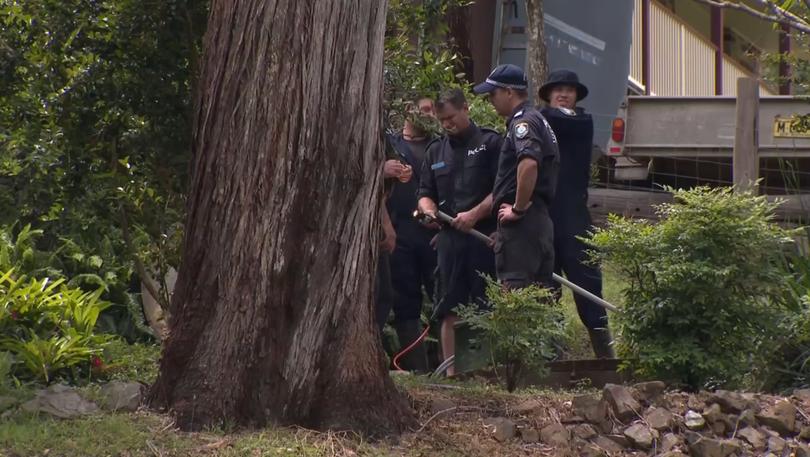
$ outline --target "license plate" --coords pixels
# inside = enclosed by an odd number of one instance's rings
[[[796,115],[788,117],[775,116],[773,127],[773,136],[783,138],[810,138],[810,114],[805,115]]]

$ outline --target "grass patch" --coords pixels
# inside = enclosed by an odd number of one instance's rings
[[[323,457],[337,455],[388,455],[355,437],[331,433],[321,433],[303,429],[271,428],[227,434],[219,429],[203,433],[185,433],[175,430],[169,417],[145,412],[129,414],[101,414],[85,418],[70,420],[57,420],[39,416],[21,415],[10,421],[0,422],[0,455],[10,457],[58,456],[71,457],[93,457],[116,456],[139,457],[168,456],[189,457],[194,456],[249,457],[280,456]]]
[[[170,455],[190,455],[195,443],[181,434],[174,433],[167,419],[159,416],[147,414],[116,414],[98,415],[72,420],[59,420],[24,414],[5,422],[0,422],[0,449],[4,449],[12,456],[22,457],[48,455],[71,457],[88,457],[117,455],[140,456],[154,456],[164,452]]]
[[[563,294],[561,302],[566,320],[566,330],[568,337],[568,346],[565,353],[565,359],[590,359],[594,358],[587,330],[579,318],[571,290],[563,286]],[[613,272],[603,269],[603,298],[621,309],[624,301],[622,290],[625,286],[624,282]],[[608,311],[609,327],[614,329],[614,323],[610,311]],[[617,336],[614,330],[613,335]]]
[[[123,340],[118,339],[113,341],[105,348],[104,355],[105,366],[102,375],[106,380],[137,381],[152,385],[157,377],[161,347],[157,344],[144,344],[140,343],[130,344]]]

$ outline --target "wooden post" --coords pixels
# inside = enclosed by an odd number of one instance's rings
[[[711,6],[711,36],[712,42],[715,48],[715,95],[723,95],[723,70],[724,48],[724,39],[723,35],[724,23],[724,10],[717,6]]]
[[[651,0],[642,0],[641,5],[642,25],[641,23],[642,44],[642,83],[645,89],[645,95],[651,95],[651,42],[650,38],[651,32],[650,28],[651,12]]]
[[[758,81],[753,78],[739,78],[737,82],[736,119],[735,140],[733,154],[733,179],[735,187],[739,190],[751,189],[756,187],[755,183],[759,176],[758,135],[759,87]]]

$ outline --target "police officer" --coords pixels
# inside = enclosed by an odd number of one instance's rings
[[[490,247],[466,233],[472,228],[491,234],[497,226],[492,213],[492,189],[497,171],[498,155],[501,145],[501,137],[494,131],[480,128],[469,119],[468,106],[462,90],[452,89],[443,93],[436,102],[436,114],[446,134],[428,145],[426,160],[421,172],[419,191],[419,211],[434,217],[438,208],[454,217],[451,227],[441,230],[437,240],[438,259],[441,287],[441,295],[437,301],[434,316],[441,320],[441,338],[442,354],[445,360],[454,354],[455,338],[454,325],[457,319],[454,309],[460,304],[474,303],[486,307],[486,283],[481,274],[494,275],[494,257]],[[455,370],[451,367],[446,374],[453,375]]]
[[[396,246],[390,258],[390,266],[393,295],[394,326],[402,349],[418,339],[422,330],[420,321],[424,295],[433,296],[433,276],[436,265],[436,253],[431,246],[431,240],[434,235],[432,230],[418,223],[412,214],[417,208],[418,177],[405,182],[396,183],[387,201],[387,206],[393,228],[396,233]],[[400,163],[413,170],[421,170],[425,159],[427,146],[432,139],[429,133],[407,120],[401,133],[389,135],[389,141],[399,157]],[[428,371],[427,360],[424,344],[419,344],[403,355],[400,367],[410,371]],[[429,98],[421,98],[417,103],[418,112],[426,121],[433,118],[433,101]]]
[[[521,68],[510,64],[496,66],[485,82],[474,87],[476,93],[487,94],[496,111],[507,119],[508,131],[501,152],[498,172],[493,191],[494,205],[498,212],[498,233],[495,245],[496,266],[499,280],[509,288],[522,288],[532,284],[538,284],[548,287],[552,286],[552,277],[554,264],[553,227],[549,211],[555,192],[559,163],[559,155],[557,141],[552,130],[542,115],[528,101],[526,76]]]
[[[580,82],[577,74],[567,70],[558,70],[550,73],[548,80],[539,90],[539,97],[549,105],[540,111],[550,124],[559,142],[560,158],[560,171],[554,200],[550,212],[554,225],[555,273],[564,274],[571,281],[601,298],[602,280],[600,269],[587,262],[587,246],[577,238],[586,235],[593,225],[587,206],[594,127],[592,117],[576,104],[588,95],[588,88]],[[615,358],[611,343],[612,339],[607,327],[607,315],[605,309],[578,294],[574,294],[575,303],[581,320],[588,330],[594,352],[598,358]],[[561,293],[557,285],[557,297]]]
[[[375,319],[381,336],[391,310],[394,299],[394,293],[391,279],[390,256],[395,251],[397,235],[390,217],[387,207],[387,201],[391,196],[396,183],[406,183],[411,180],[413,171],[412,167],[402,161],[394,146],[394,138],[391,134],[384,135],[386,159],[383,168],[385,206],[381,210],[381,236],[375,287]]]

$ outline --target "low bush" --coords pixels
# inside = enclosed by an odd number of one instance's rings
[[[12,357],[11,374],[19,378],[36,380],[49,383],[58,378],[75,379],[89,374],[90,367],[100,356],[106,343],[110,340],[111,336],[95,333],[95,326],[101,312],[110,305],[100,299],[101,289],[94,292],[85,292],[80,289],[67,286],[63,280],[40,280],[27,278],[15,279],[12,270],[0,275],[0,352],[8,352]]]
[[[565,339],[564,317],[560,308],[555,302],[550,291],[536,286],[515,290],[507,290],[493,280],[488,280],[487,296],[491,304],[491,309],[481,310],[475,304],[459,307],[459,317],[474,330],[478,330],[490,349],[492,358],[496,365],[503,368],[507,390],[513,391],[523,375],[532,372],[542,375],[546,370],[545,362],[557,356],[559,342]]]
[[[770,358],[774,349],[773,338],[777,335],[788,305],[787,295],[789,276],[785,270],[783,253],[792,243],[792,232],[779,227],[773,220],[776,206],[764,197],[725,188],[701,188],[674,191],[674,201],[657,207],[659,222],[654,223],[611,216],[606,227],[595,231],[587,241],[595,247],[592,256],[620,274],[627,283],[624,290],[625,304],[616,319],[618,326],[618,349],[628,368],[641,377],[664,379],[696,389],[715,385],[738,386],[752,368]]]

